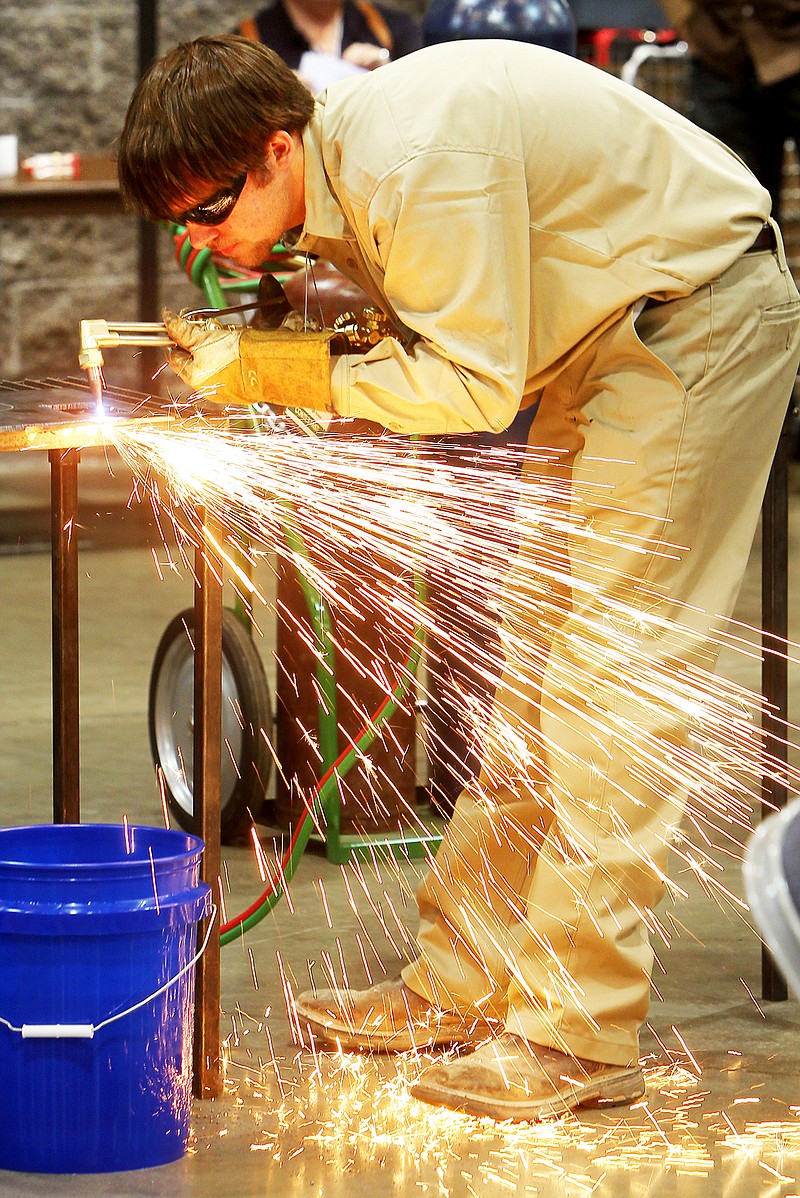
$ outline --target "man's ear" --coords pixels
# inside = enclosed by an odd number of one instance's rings
[[[279,168],[288,165],[294,152],[295,142],[291,134],[284,130],[279,130],[271,135],[266,144],[266,156],[268,162],[272,162]]]

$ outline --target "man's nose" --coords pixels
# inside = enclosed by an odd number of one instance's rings
[[[198,224],[191,222],[187,222],[186,228],[193,248],[197,250],[212,246],[217,236],[217,231],[215,227]]]

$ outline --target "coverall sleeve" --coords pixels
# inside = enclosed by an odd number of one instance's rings
[[[530,320],[530,251],[527,193],[522,162],[485,152],[437,150],[417,155],[381,180],[366,206],[364,224],[358,227],[359,240],[371,266],[383,275],[384,292],[395,317],[414,335],[405,347],[393,339],[384,339],[363,357],[346,356],[338,360],[332,374],[332,406],[343,415],[370,419],[396,432],[445,433],[506,429],[518,411],[526,377]]]

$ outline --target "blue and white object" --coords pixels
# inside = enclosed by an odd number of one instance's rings
[[[743,863],[743,874],[746,896],[756,927],[795,994],[800,997],[800,799],[762,822],[747,847]]]

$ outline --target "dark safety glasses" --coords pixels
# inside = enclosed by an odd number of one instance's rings
[[[183,224],[194,223],[207,226],[218,225],[228,218],[236,204],[245,185],[247,178],[247,171],[240,175],[227,187],[222,189],[215,193],[208,199],[196,205],[173,219],[176,223]]]

